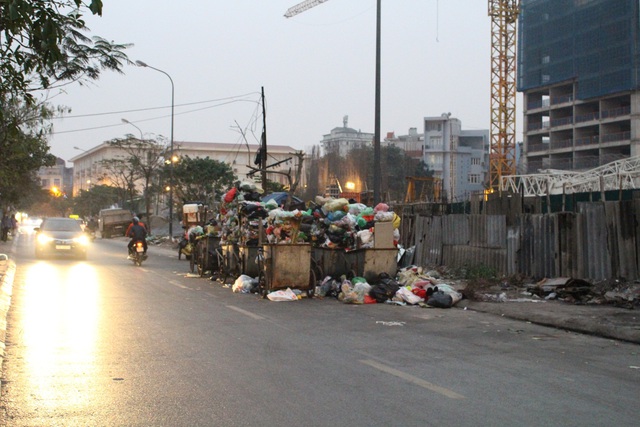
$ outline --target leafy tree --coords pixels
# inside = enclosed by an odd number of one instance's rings
[[[15,204],[25,192],[24,186],[35,180],[35,172],[41,167],[55,165],[55,157],[50,154],[46,139],[50,126],[45,124],[54,111],[45,101],[36,102],[33,92],[44,89],[50,89],[74,82],[82,83],[97,79],[102,71],[107,70],[121,72],[124,65],[130,62],[123,51],[131,45],[111,43],[99,37],[90,38],[82,16],[83,10],[98,16],[102,13],[102,0],[0,0],[0,154],[0,198],[4,204]]]
[[[100,209],[102,209],[110,207],[118,202],[119,197],[117,188],[104,185],[98,185],[92,187],[88,190],[81,191],[78,196],[74,197],[72,201],[73,209],[74,212],[82,217],[96,216]]]
[[[0,199],[5,208],[9,205],[17,205],[24,196],[40,185],[35,173],[42,166],[55,166],[56,157],[50,154],[46,138],[50,128],[45,121],[53,115],[53,110],[46,104],[38,106],[29,105],[16,99],[10,100],[5,97],[0,96],[0,108],[3,120],[0,127]]]
[[[0,93],[33,101],[31,91],[39,89],[47,89],[64,82],[96,80],[102,70],[111,70],[121,72],[122,66],[130,61],[123,52],[130,44],[115,44],[97,36],[90,38],[82,14],[83,10],[95,15],[102,15],[102,0],[2,0],[0,4],[0,29],[2,33],[0,37]]]
[[[175,196],[183,203],[187,201],[201,201],[211,206],[229,188],[233,185],[235,177],[232,168],[227,164],[207,157],[203,158],[192,158],[185,156],[178,162],[174,164],[173,177]],[[167,165],[165,168],[165,176],[169,175],[171,166]]]

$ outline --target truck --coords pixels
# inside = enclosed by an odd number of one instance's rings
[[[131,223],[133,215],[129,210],[117,208],[112,208],[108,209],[103,209],[99,211],[98,228],[100,232],[101,238],[110,238],[113,236],[124,236],[124,235],[129,224]]]

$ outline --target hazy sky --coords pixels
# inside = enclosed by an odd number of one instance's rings
[[[262,130],[260,91],[265,88],[268,143],[305,149],[317,143],[334,128],[342,125],[344,115],[349,117],[348,127],[374,133],[376,0],[330,0],[290,19],[282,15],[299,0],[104,0],[103,17],[85,16],[91,33],[119,43],[135,44],[127,52],[131,60],[141,60],[168,73],[175,84],[174,141],[242,143],[238,127],[246,131],[249,142],[256,143]],[[463,129],[490,129],[490,21],[487,0],[382,0],[381,133],[406,134],[411,127],[421,128],[422,118],[449,112],[462,121]],[[126,66],[124,75],[108,72],[89,86],[68,85],[49,94],[52,103],[69,107],[73,110],[66,118],[54,120],[54,135],[51,140],[52,154],[67,160],[82,153],[73,147],[87,150],[107,140],[141,133],[135,127],[121,122],[123,118],[137,125],[147,137],[170,135],[171,84],[167,76],[148,68]],[[518,100],[518,118],[522,114]]]

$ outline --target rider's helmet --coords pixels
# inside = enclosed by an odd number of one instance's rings
[[[135,217],[133,217],[132,221],[134,225],[138,225],[139,222],[139,218]]]

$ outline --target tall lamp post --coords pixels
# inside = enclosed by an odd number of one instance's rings
[[[151,66],[137,59],[136,64],[139,66],[149,68],[159,72],[167,76],[171,83],[171,119],[170,142],[170,179],[169,202],[169,233],[171,239],[173,236],[173,203],[174,167],[173,163],[174,147],[174,83],[171,77],[167,72]]]
[[[140,140],[144,142],[144,138],[142,130],[136,125],[133,123],[124,118],[120,119],[123,123],[128,124],[134,127],[139,131],[141,136]]]

